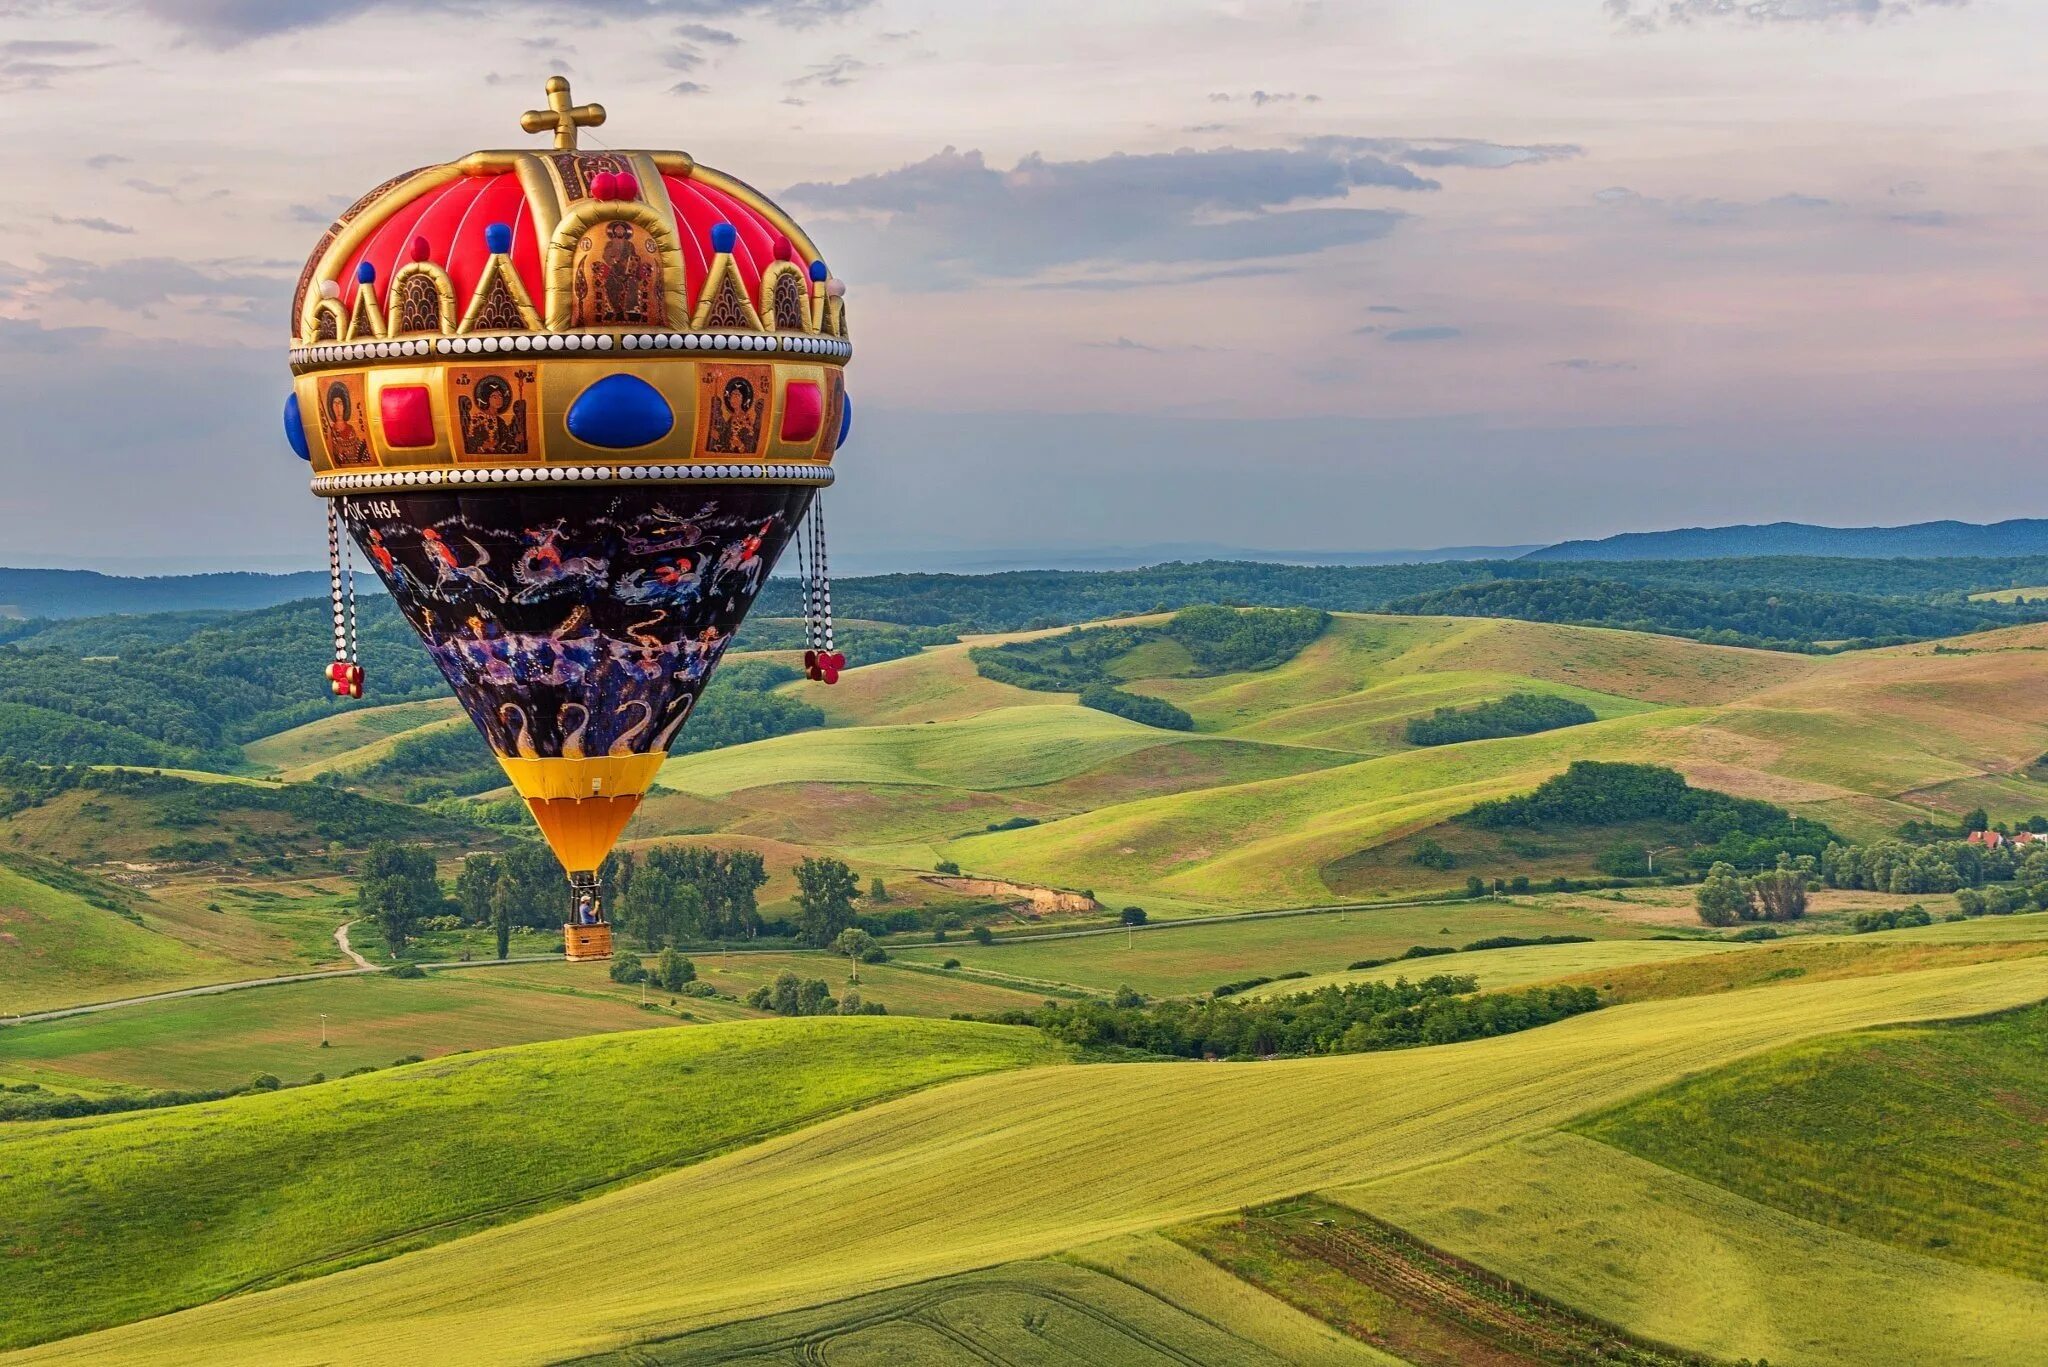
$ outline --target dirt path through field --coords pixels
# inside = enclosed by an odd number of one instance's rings
[[[337,927],[333,937],[341,952],[361,969],[370,969],[374,967],[365,957],[352,948],[348,934],[349,928],[356,923],[352,920]]]

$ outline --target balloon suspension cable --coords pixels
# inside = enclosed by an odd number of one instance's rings
[[[813,585],[806,538],[808,533],[807,525],[800,525],[792,540],[795,547],[801,604],[805,656],[804,663],[807,675],[815,670],[818,639],[815,624]]]
[[[358,624],[353,565],[353,547],[349,539],[344,539],[342,548],[344,578],[347,602],[347,652],[348,662],[353,666],[360,667]]]

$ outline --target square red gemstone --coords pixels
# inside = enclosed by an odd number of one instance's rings
[[[782,441],[790,443],[810,442],[818,435],[823,417],[823,396],[821,386],[814,382],[804,381],[791,381],[785,388],[781,433]]]
[[[436,435],[429,390],[422,385],[386,386],[380,393],[380,410],[385,441],[391,446],[398,448],[418,448],[435,445]]]

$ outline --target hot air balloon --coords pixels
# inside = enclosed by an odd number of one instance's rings
[[[294,303],[287,440],[312,465],[312,491],[327,501],[337,649],[328,677],[337,695],[361,697],[363,678],[353,652],[353,592],[341,589],[352,542],[377,573],[493,750],[569,876],[572,913],[564,937],[572,960],[611,953],[596,874],[657,772],[750,606],[826,484],[848,421],[841,372],[850,352],[842,290],[801,228],[758,191],[677,151],[583,151],[577,130],[605,121],[601,105],[573,105],[565,78],[547,82],[548,107],[521,116],[525,131],[553,133],[552,149],[485,151],[395,177],[362,197],[320,239],[303,269]],[[824,609],[822,510],[808,524],[807,603]],[[831,680],[841,665],[820,616],[806,660],[811,677]]]

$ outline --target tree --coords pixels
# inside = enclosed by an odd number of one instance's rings
[[[794,870],[798,884],[799,936],[805,944],[815,948],[826,947],[854,921],[853,898],[859,886],[854,872],[842,861],[830,858],[806,857]]]
[[[1729,926],[1755,917],[1752,899],[1752,890],[1737,874],[1732,865],[1717,861],[1695,893],[1696,908],[1703,923],[1713,926]]]
[[[510,879],[499,879],[494,883],[488,898],[491,924],[495,933],[497,956],[501,961],[508,958],[513,916],[513,907],[516,894]]]
[[[443,902],[432,855],[425,847],[402,846],[390,841],[377,841],[368,849],[358,887],[358,906],[363,915],[377,920],[394,957],[403,950],[419,920],[438,913]]]
[[[1147,913],[1142,907],[1133,905],[1124,907],[1120,915],[1121,923],[1126,926],[1139,926],[1147,923]]]
[[[889,903],[891,898],[881,877],[877,876],[871,879],[868,891],[868,900],[872,903],[877,905]]]
[[[1600,854],[1594,864],[1601,872],[1620,877],[1642,876],[1647,872],[1649,856],[1646,846],[1640,842],[1622,841],[1611,846]]]
[[[1778,869],[1759,875],[1751,884],[1752,895],[1764,921],[1789,921],[1802,918],[1807,911],[1808,897],[1805,876],[1791,869]]]
[[[862,1008],[863,1004],[861,996],[857,989],[850,988],[840,997],[837,1010],[839,1015],[853,1015],[862,1014]]]
[[[831,944],[834,952],[848,956],[851,966],[851,982],[859,983],[858,972],[859,961],[876,947],[876,940],[868,932],[857,927],[853,927],[842,931]]]
[[[487,853],[472,853],[464,861],[454,886],[454,897],[465,920],[473,924],[484,924],[492,919],[493,911],[492,895],[500,878],[500,867],[497,859]]]
[[[1964,829],[1968,832],[1981,832],[1987,830],[1990,824],[1988,814],[1982,807],[1970,811],[1964,819]]]
[[[609,975],[612,981],[625,984],[635,983],[644,980],[648,975],[638,954],[630,950],[620,950],[614,957],[609,970]]]
[[[670,946],[662,950],[655,960],[651,976],[658,986],[670,992],[680,991],[687,983],[695,980],[696,972],[692,961]]]

